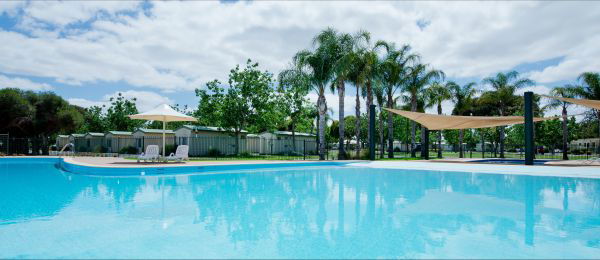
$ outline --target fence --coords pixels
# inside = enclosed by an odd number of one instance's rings
[[[500,147],[499,143],[486,143],[483,147],[481,144],[471,145],[463,144],[463,158],[501,158]],[[567,154],[569,160],[582,160],[600,157],[600,147],[593,145],[579,145],[574,144],[568,145]],[[536,144],[535,155],[535,159],[562,159],[563,157],[562,145],[546,145]],[[524,151],[524,145],[509,144],[505,144],[504,153],[504,158],[513,159],[524,159],[525,156]],[[442,158],[458,158],[460,154],[458,145],[452,146],[442,146]],[[430,147],[430,158],[437,158],[437,144]]]
[[[167,155],[175,151],[178,145],[189,145],[189,156],[193,158],[210,160],[219,159],[293,159],[301,160],[318,159],[317,141],[299,138],[294,141],[290,139],[274,139],[225,136],[207,136],[185,137],[167,136],[165,139],[165,151]],[[71,138],[70,142],[72,146],[65,150],[76,154],[108,154],[131,155],[139,154],[144,151],[148,145],[158,145],[162,152],[163,141],[162,137],[152,137],[114,137],[110,138],[98,137],[91,137]],[[58,144],[56,149],[60,149]]]

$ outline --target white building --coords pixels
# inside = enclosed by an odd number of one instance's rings
[[[236,153],[236,141],[237,137],[232,129],[225,129],[220,127],[206,126],[184,125],[174,131],[175,133],[177,144],[189,145],[189,156],[207,156],[216,153],[226,155],[231,155]],[[239,139],[239,153],[248,152],[246,139],[247,131],[242,130]]]
[[[317,144],[316,135],[298,132],[295,133],[295,141],[293,141],[292,132],[288,131],[275,131],[273,132],[265,132],[260,134],[258,142],[253,144],[253,149],[258,150],[260,154],[305,154],[315,154],[317,151]],[[256,145],[258,145],[258,149],[256,149]]]
[[[133,136],[133,132],[123,131],[109,131],[104,134],[105,142],[106,146],[109,153],[119,153],[123,148],[130,147],[136,147],[136,140]]]
[[[144,152],[148,145],[159,145],[159,151],[162,151],[163,137],[163,129],[152,129],[140,128],[133,132],[132,136],[135,140],[135,147],[138,148],[138,152]],[[175,145],[175,134],[173,130],[165,130],[165,145],[170,146]]]

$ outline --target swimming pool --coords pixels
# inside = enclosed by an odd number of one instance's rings
[[[0,258],[323,258],[597,258],[600,254],[600,179],[541,177],[530,176],[344,167],[274,168],[228,174],[181,174],[158,176],[103,177],[80,175],[61,171],[55,167],[56,161],[39,159],[7,162],[0,160]]]

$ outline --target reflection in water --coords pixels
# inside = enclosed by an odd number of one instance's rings
[[[349,258],[376,258],[406,257],[427,258],[444,257],[507,258],[564,257],[569,258],[594,257],[600,253],[600,180],[483,174],[450,173],[352,168],[269,171],[244,174],[155,176],[144,177],[112,178],[87,177],[61,173],[49,167],[42,169],[3,168],[0,172],[1,197],[0,204],[4,210],[0,213],[0,245],[0,257],[194,257]],[[38,235],[47,248],[29,247],[26,237]],[[71,239],[76,239],[77,247],[59,247]],[[89,224],[97,225],[103,228],[91,228]],[[42,217],[47,219],[43,222],[36,221]]]

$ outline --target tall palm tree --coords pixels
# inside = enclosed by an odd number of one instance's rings
[[[385,90],[384,86],[380,80],[374,82],[373,88],[373,92],[377,105],[379,108],[379,134],[380,154],[380,158],[384,158],[384,149],[385,145],[384,138],[384,116],[383,109],[385,106]]]
[[[452,95],[452,100],[455,106],[452,114],[461,116],[466,114],[472,108],[473,102],[473,97],[477,92],[475,88],[476,84],[475,82],[471,82],[461,86],[457,85],[459,84],[454,84],[449,87]],[[459,157],[462,158],[464,157],[463,145],[464,133],[463,129],[459,129]]]
[[[417,112],[418,97],[422,96],[425,86],[429,85],[431,81],[440,80],[444,80],[445,74],[441,71],[433,69],[429,69],[427,65],[423,64],[417,64],[409,69],[408,78],[403,87],[405,92],[407,92],[410,98],[411,112]],[[416,123],[413,121],[411,121],[411,157],[415,157],[416,129]]]
[[[319,143],[319,159],[324,161],[325,157],[326,140],[325,139],[325,118],[327,111],[327,105],[325,97],[325,90],[331,80],[332,80],[334,59],[333,51],[328,44],[329,40],[327,34],[318,34],[313,40],[313,45],[316,47],[314,51],[306,50],[301,51],[296,54],[293,59],[294,63],[303,69],[307,70],[310,76],[311,86],[314,91],[318,94],[317,106],[319,113],[318,131]]]
[[[563,145],[562,143],[563,156],[563,160],[568,160],[568,118],[567,109],[571,103],[558,100],[552,98],[550,102],[545,108],[553,108],[562,107],[562,132],[563,138],[562,136]],[[571,85],[566,85],[562,87],[555,87],[550,93],[550,95],[559,97],[568,98],[574,98],[576,94],[576,87]]]
[[[361,115],[360,110],[360,96],[361,90],[365,82],[365,78],[363,77],[362,72],[365,66],[364,59],[361,59],[362,53],[354,52],[352,63],[352,70],[351,75],[349,78],[351,83],[352,82],[356,89],[355,113],[356,119],[355,133],[356,143],[355,150],[356,156],[359,156],[361,147],[360,144],[360,129],[361,131],[360,123],[360,119]]]
[[[445,84],[438,82],[434,82],[427,88],[425,92],[427,104],[428,107],[437,106],[437,111],[438,115],[442,115],[442,104],[443,102],[452,98],[452,94],[449,89],[457,83],[452,82],[448,82]],[[442,135],[442,130],[438,130],[438,158],[442,158],[442,147],[441,143]]]
[[[526,78],[521,78],[518,72],[514,71],[506,73],[499,72],[496,76],[483,79],[483,84],[487,84],[492,87],[492,91],[486,93],[485,98],[494,100],[497,107],[497,110],[500,116],[505,116],[509,115],[510,111],[518,109],[514,106],[519,106],[519,99],[516,95],[516,90],[524,87],[533,85],[535,83],[531,80]],[[505,126],[500,126],[500,157],[504,158],[505,128]]]
[[[385,58],[381,61],[379,73],[382,81],[385,93],[387,99],[386,104],[388,109],[393,109],[395,105],[394,98],[395,93],[402,86],[403,82],[407,80],[407,76],[408,66],[412,63],[418,61],[420,58],[418,54],[411,53],[411,49],[409,45],[403,45],[401,48],[397,49],[393,43],[389,43],[382,41],[378,41],[375,45],[379,48],[385,48],[386,52]],[[388,158],[393,158],[393,117],[392,113],[388,113],[388,122],[387,126],[388,132]]]
[[[352,61],[354,58],[353,50],[355,43],[355,38],[349,34],[345,33],[338,33],[335,29],[329,28],[320,33],[317,37],[319,42],[323,48],[327,49],[331,56],[333,69],[332,67],[333,78],[331,85],[332,92],[338,91],[339,105],[339,148],[338,159],[342,160],[347,158],[344,144],[345,122],[345,117],[344,113],[345,109],[345,104],[344,100],[345,96],[345,83],[349,78],[353,68],[352,65]]]
[[[587,99],[594,100],[600,100],[600,73],[596,72],[585,72],[578,76],[578,80],[583,84],[576,88],[576,92],[577,96]],[[598,124],[599,138],[600,136],[600,110],[596,110],[598,120]]]

